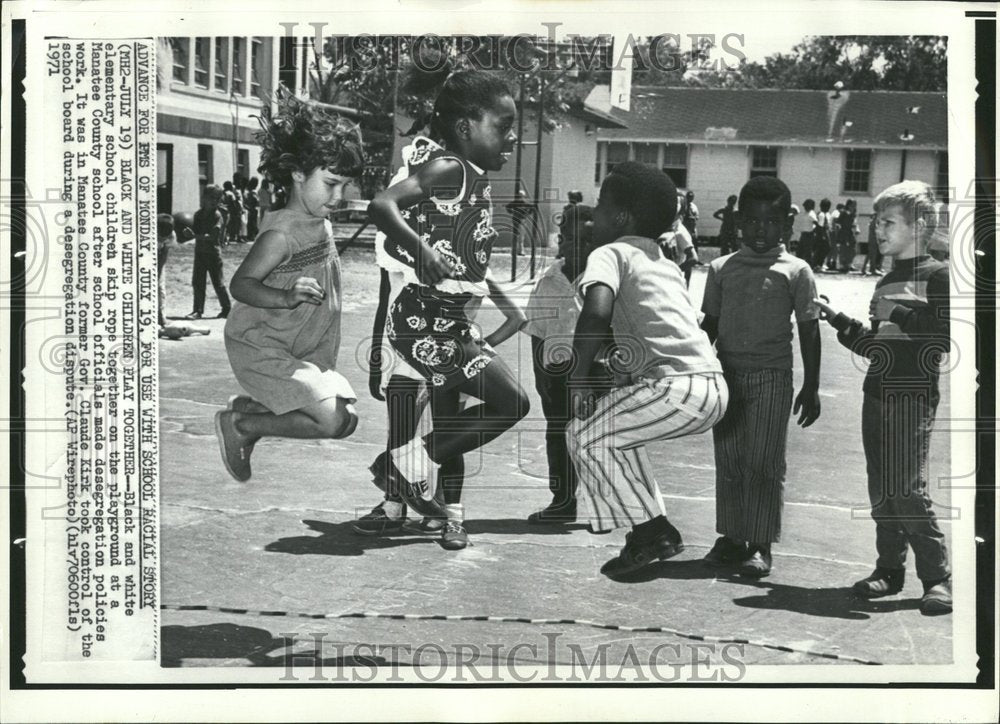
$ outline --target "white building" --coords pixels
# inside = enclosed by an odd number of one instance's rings
[[[794,203],[828,198],[835,204],[853,197],[862,216],[871,214],[874,197],[884,188],[903,179],[923,180],[946,194],[948,185],[947,96],[943,93],[872,91],[754,90],[648,87],[633,87],[630,112],[609,107],[607,86],[595,88],[588,98],[587,106],[609,114],[627,128],[597,128],[594,161],[587,181],[595,196],[603,179],[616,164],[630,159],[655,165],[671,176],[680,189],[694,191],[701,218],[697,232],[704,237],[716,237],[720,223],[711,215],[752,176],[776,175],[790,187]]]

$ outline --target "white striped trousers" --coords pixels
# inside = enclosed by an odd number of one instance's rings
[[[585,420],[573,419],[567,429],[568,448],[580,482],[579,495],[589,508],[591,529],[599,532],[637,524],[665,514],[660,494],[645,447],[647,443],[706,432],[723,417],[728,401],[728,390],[722,373],[700,373],[642,380],[635,384],[616,389],[597,402],[595,413]]]

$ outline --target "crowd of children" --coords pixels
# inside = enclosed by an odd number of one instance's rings
[[[838,313],[817,293],[815,272],[830,262],[843,272],[852,262],[858,214],[852,201],[833,214],[829,200],[794,207],[790,189],[778,178],[754,177],[716,213],[728,251],[710,263],[700,312],[688,289],[698,214],[692,192],[681,198],[667,174],[636,162],[619,163],[604,181],[594,209],[574,199],[561,216],[558,258],[538,278],[523,312],[489,271],[495,231],[490,173],[503,169],[513,148],[516,111],[511,91],[494,74],[445,68],[412,76],[410,90],[438,90],[426,132],[404,148],[401,171],[368,207],[378,231],[379,305],[373,323],[369,393],[387,407],[386,446],[369,467],[385,499],[352,524],[357,534],[373,536],[402,531],[439,534],[442,547],[455,551],[468,545],[462,498],[465,455],[512,429],[528,412],[528,396],[496,347],[520,331],[530,336],[535,384],[545,418],[550,504],[528,516],[528,523],[555,525],[575,521],[583,508],[593,533],[628,527],[624,548],[600,570],[615,580],[684,550],[682,534],[671,522],[645,449],[649,443],[712,431],[715,457],[717,538],[704,563],[754,578],[770,575],[782,527],[787,432],[792,414],[804,428],[820,418],[820,319],[827,319],[851,352],[873,359],[888,350],[889,362],[871,365],[865,380],[861,419],[877,554],[874,573],[853,585],[857,595],[872,598],[901,592],[907,547],[912,548],[924,592],[920,605],[926,615],[952,610],[948,555],[926,488],[927,443],[939,398],[936,359],[948,349],[948,267],[926,253],[941,217],[928,185],[904,181],[877,197],[865,267],[877,273],[880,252],[895,262],[875,287],[869,326]],[[203,314],[204,274],[210,274],[223,309],[226,348],[235,378],[245,391],[215,416],[224,466],[237,481],[250,479],[253,448],[265,437],[344,438],[356,428],[355,393],[337,369],[342,293],[337,252],[328,218],[346,183],[364,168],[358,129],[329,112],[287,95],[261,119],[263,188],[255,203],[269,210],[232,282],[233,305],[221,280],[220,248],[227,223],[218,206],[236,189],[207,186],[195,219],[195,315]],[[485,299],[504,313],[500,327],[484,336],[474,320]],[[793,340],[797,332],[804,378],[797,395],[792,384]],[[274,188],[286,190],[283,208],[273,211]],[[797,234],[795,255],[785,246]]]

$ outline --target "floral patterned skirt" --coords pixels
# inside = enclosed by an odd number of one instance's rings
[[[390,309],[386,326],[386,334],[394,350],[435,388],[448,389],[474,377],[492,361],[496,353],[482,338],[477,326],[468,319],[464,308],[471,298],[469,294],[443,294],[426,286],[411,284],[403,288]]]

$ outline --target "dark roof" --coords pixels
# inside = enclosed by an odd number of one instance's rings
[[[571,107],[567,112],[567,114],[585,121],[585,122],[598,128],[625,129],[627,125],[607,112],[590,106],[581,105]]]
[[[630,112],[609,107],[607,86],[598,86],[587,100],[588,107],[608,113],[628,127],[623,130],[601,130],[601,139],[650,139],[786,145],[840,145],[879,147],[947,148],[947,98],[945,93],[872,91],[759,90],[647,87],[633,87]],[[905,131],[912,137],[907,140],[901,139]]]

